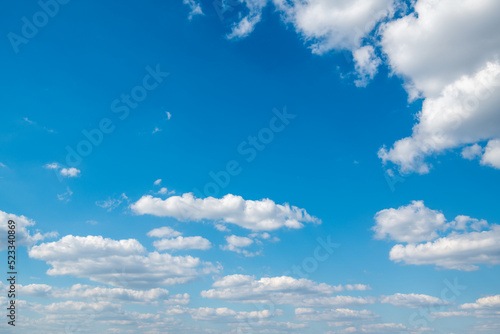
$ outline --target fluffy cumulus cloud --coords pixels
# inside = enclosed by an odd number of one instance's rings
[[[162,217],[172,217],[182,221],[193,221],[210,220],[218,222],[229,223],[234,224],[253,231],[274,230],[285,227],[289,228],[298,229],[303,227],[303,223],[321,223],[319,219],[310,215],[303,209],[287,204],[280,205],[269,199],[255,200],[244,200],[241,196],[237,196],[229,194],[220,199],[211,197],[203,198],[197,198],[191,193],[187,193],[180,196],[172,196],[165,199],[157,198],[150,195],[146,195],[142,197],[136,202],[131,205],[131,209],[137,214],[149,214]]]
[[[375,238],[380,239],[389,238],[398,242],[417,242],[435,239],[438,235],[437,232],[444,229],[446,220],[443,214],[437,211],[429,209],[425,206],[423,201],[413,201],[411,204],[394,209],[393,208],[380,211],[375,215],[375,219],[376,225],[372,228],[375,232]]]
[[[321,54],[331,50],[357,50],[361,45],[362,39],[368,35],[382,19],[393,15],[394,9],[394,0],[356,0],[352,1],[306,0],[294,0],[290,1],[282,0],[274,0],[275,5],[283,14],[285,21],[292,23],[297,31],[305,40],[309,42],[314,53]]]
[[[15,221],[16,245],[21,245],[29,247],[42,240],[46,238],[55,237],[58,235],[56,232],[51,232],[43,234],[39,232],[33,232],[32,229],[36,222],[22,215],[20,216],[13,214],[7,213],[0,210],[0,234],[2,237],[0,240],[0,250],[6,249],[8,245],[8,241],[7,237],[9,229],[8,221],[10,220]]]
[[[32,258],[46,261],[51,267],[46,273],[50,275],[70,275],[89,279],[93,281],[120,287],[155,288],[167,285],[187,283],[203,274],[213,273],[219,271],[211,263],[203,262],[198,258],[187,256],[175,256],[165,253],[152,252],[148,253],[142,245],[135,239],[121,240],[114,240],[97,236],[89,236],[83,237],[68,235],[55,242],[41,244],[32,248],[28,254]]]
[[[425,207],[422,201],[414,201],[410,205],[394,209],[388,209],[378,212],[375,217],[376,223],[374,227],[375,237],[379,239],[386,238],[399,242],[404,242],[408,244],[397,244],[391,250],[389,256],[391,260],[408,264],[419,265],[432,264],[442,268],[471,271],[478,269],[478,264],[496,265],[500,263],[500,245],[497,241],[500,237],[500,225],[494,224],[489,224],[485,220],[481,220],[462,215],[457,216],[453,221],[447,222],[443,214]]]
[[[378,67],[381,63],[381,61],[375,54],[375,50],[373,46],[369,45],[360,48],[353,52],[353,59],[355,63],[355,69],[358,74],[359,78],[355,82],[356,86],[361,87],[367,86],[368,82],[372,80],[378,71]]]
[[[282,315],[282,310],[276,310],[273,312],[269,310],[251,311],[235,311],[226,307],[216,308],[203,307],[197,308],[179,307],[175,306],[166,310],[166,315],[172,315],[189,314],[194,320],[211,321],[219,321],[230,322],[250,319],[254,320],[265,319],[269,318],[275,315]]]
[[[214,282],[213,289],[207,290],[201,292],[202,297],[243,303],[258,303],[289,304],[301,306],[324,307],[354,305],[361,305],[373,303],[373,298],[366,298],[346,296],[330,296],[333,294],[341,291],[350,290],[366,290],[370,288],[363,284],[344,286],[333,286],[323,283],[319,283],[306,279],[296,279],[288,276],[274,277],[265,277],[257,280],[254,276],[242,275],[228,275]]]
[[[489,140],[487,147],[493,148],[500,137],[500,62],[500,36],[495,32],[500,28],[500,24],[496,14],[500,11],[500,2],[493,0],[478,1],[470,0],[453,1],[417,0],[414,13],[385,24],[382,33],[381,45],[393,72],[405,78],[410,99],[421,97],[425,99],[417,122],[413,128],[411,136],[399,140],[390,148],[382,148],[379,152],[379,157],[385,162],[392,162],[399,166],[402,173],[414,172],[425,173],[429,172],[430,166],[426,160],[429,156],[469,145],[479,144]],[[498,168],[497,164],[487,156],[480,159],[483,164]],[[478,156],[482,151],[475,145],[474,152]],[[466,152],[465,157],[469,159],[472,152]]]

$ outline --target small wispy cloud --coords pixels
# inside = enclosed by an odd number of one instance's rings
[[[72,178],[75,177],[79,177],[81,173],[81,171],[74,167],[65,168],[67,167],[62,168],[61,165],[56,162],[52,162],[54,163],[49,163],[43,166],[44,168],[52,170],[56,170],[64,177]]]
[[[170,120],[172,116],[172,114],[171,113],[167,111],[166,113],[167,117],[167,120]]]
[[[7,167],[4,163],[0,162],[0,167],[6,168]]]
[[[203,10],[202,12],[201,6],[197,1],[193,0],[183,0],[183,2],[184,4],[189,6],[190,7],[189,20],[191,20],[194,16],[199,15],[204,15]]]
[[[112,198],[108,197],[108,199],[103,201],[96,201],[95,204],[100,207],[105,209],[109,212],[115,209],[121,205],[124,201],[128,202],[128,198],[125,193],[123,193],[117,198]]]
[[[61,194],[57,194],[57,197],[60,201],[69,202],[73,193],[69,187],[67,187],[67,191],[65,193]]]
[[[27,123],[31,125],[35,126],[44,130],[50,133],[54,133],[56,132],[52,129],[46,128],[48,127],[38,125],[37,122],[34,121],[29,119],[28,117],[23,117],[23,120]]]
[[[152,132],[152,134],[154,134],[158,132],[161,132],[163,130],[157,127],[156,126]]]
[[[163,179],[156,179],[158,180],[154,181],[154,185],[160,185],[162,180]]]

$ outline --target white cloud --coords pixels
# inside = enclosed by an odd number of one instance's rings
[[[398,242],[407,242],[407,245],[397,244],[391,250],[389,256],[392,261],[417,265],[432,264],[444,268],[470,271],[478,269],[478,264],[496,265],[500,263],[500,245],[496,241],[500,236],[500,225],[488,224],[485,220],[481,220],[462,215],[457,216],[453,221],[447,222],[443,214],[425,207],[423,201],[413,201],[410,205],[401,207],[397,209],[386,209],[379,212],[375,215],[376,225],[372,228],[376,231],[375,238],[380,239],[387,237]],[[426,243],[418,243],[426,240]]]
[[[243,248],[248,247],[254,243],[255,242],[251,239],[246,237],[241,237],[233,235],[229,236],[225,237],[227,244],[227,245],[220,247],[224,250],[232,251],[238,253],[243,254],[248,257],[254,256],[260,254],[258,253],[253,253],[241,248]]]
[[[271,310],[249,311],[235,311],[225,307],[218,308],[202,307],[198,308],[176,307],[169,309],[167,309],[166,314],[172,315],[189,314],[193,319],[205,321],[232,322],[248,320],[256,321],[260,319],[267,319],[275,315],[282,313],[281,310],[269,311]]]
[[[57,288],[44,284],[30,284],[28,285],[19,285],[19,290],[22,296],[31,297],[65,299],[87,299],[107,301],[117,301],[139,303],[155,303],[160,301],[166,304],[188,304],[190,299],[189,294],[184,294],[170,295],[168,290],[160,288],[145,290],[138,290],[118,288],[97,287],[86,285],[76,284],[68,288]]]
[[[421,294],[405,294],[398,293],[388,296],[383,296],[379,299],[381,303],[388,303],[398,307],[419,308],[426,308],[440,306],[450,304],[445,301],[439,298],[427,295]]]
[[[169,191],[166,187],[162,187],[157,193],[158,194],[165,195],[169,195],[175,193],[175,191]]]
[[[58,200],[66,202],[69,202],[73,193],[69,187],[67,187],[66,190],[66,192],[61,194],[57,194],[57,196]]]
[[[262,10],[267,4],[269,0],[244,0],[244,3],[248,11],[247,15],[243,16],[240,21],[232,25],[232,30],[227,36],[228,39],[234,39],[243,38],[249,35],[254,29],[256,24],[260,22],[262,14]]]
[[[183,2],[184,4],[189,6],[190,7],[189,20],[191,20],[194,16],[199,15],[203,15],[203,10],[202,12],[201,6],[199,2],[195,0],[183,0]]]
[[[394,9],[393,0],[363,0],[345,1],[311,0],[302,1],[298,0],[287,1],[283,0],[274,0],[275,5],[283,14],[284,20],[293,24],[297,32],[310,44],[313,53],[322,54],[332,50],[339,50],[344,49],[353,51],[360,47],[363,39],[371,33],[379,21],[392,16]]]
[[[0,167],[6,168],[7,167],[4,163],[0,162]]]
[[[317,218],[308,214],[305,210],[288,204],[280,205],[269,199],[265,199],[257,201],[249,200],[244,200],[241,196],[237,196],[229,194],[220,199],[209,197],[203,199],[194,197],[192,193],[187,193],[180,196],[172,196],[164,200],[148,195],[142,197],[130,206],[133,211],[137,214],[151,214],[157,216],[166,216],[175,218],[181,221],[200,221],[205,219],[235,224],[244,228],[256,231],[263,230],[271,231],[284,227],[298,229],[303,227],[303,223],[320,223],[321,221]]]
[[[481,159],[481,164],[483,165],[490,166],[495,168],[500,169],[500,139],[495,139],[497,140],[490,140],[485,148],[485,151]]]
[[[177,231],[176,231],[170,227],[160,227],[162,228],[157,228],[152,230],[147,233],[148,236],[153,237],[164,238],[162,237],[171,238],[176,237],[182,235],[182,233]]]
[[[312,308],[295,308],[295,316],[297,320],[302,321],[339,321],[354,320],[373,319],[379,316],[371,311],[367,310],[354,310],[345,308],[331,309],[320,310],[316,310]]]
[[[492,225],[490,230],[479,232],[470,232],[461,234],[454,232],[445,237],[440,238],[434,241],[420,244],[396,245],[390,250],[390,259],[396,262],[403,262],[416,265],[433,264],[441,268],[471,271],[479,269],[477,264],[482,264],[495,265],[500,264],[500,245],[497,240],[500,240],[500,225]]]
[[[0,234],[2,237],[0,240],[0,250],[7,249],[8,243],[8,237],[9,226],[8,221],[11,220],[15,222],[16,245],[21,245],[25,246],[30,247],[39,241],[43,240],[46,238],[56,237],[58,234],[55,232],[51,232],[43,234],[39,232],[33,232],[29,230],[35,225],[35,221],[32,220],[22,215],[20,216],[13,214],[7,213],[0,210]]]
[[[121,240],[114,240],[97,236],[91,236],[83,237],[68,235],[57,241],[34,246],[29,252],[29,257],[46,261],[51,267],[46,273],[50,275],[69,275],[88,278],[93,281],[120,287],[131,287],[150,288],[176,284],[182,284],[192,280],[203,274],[213,273],[219,271],[210,262],[203,262],[198,258],[187,256],[180,256],[176,257],[169,254],[155,252],[147,253],[144,247],[135,239]]]
[[[469,0],[446,0],[442,1],[426,0],[418,0],[415,5],[415,13],[386,24],[382,30],[381,45],[388,58],[392,71],[406,79],[406,86],[411,98],[421,97],[425,98],[424,102],[411,136],[397,141],[389,150],[382,148],[379,152],[379,157],[385,162],[389,161],[398,165],[402,173],[418,172],[427,173],[430,167],[426,160],[429,156],[482,141],[500,138],[500,115],[498,111],[500,97],[500,37],[496,32],[500,27],[496,14],[500,9],[500,2],[492,0],[479,1]]]
[[[81,172],[79,169],[73,167],[67,168],[66,167],[62,168],[57,162],[52,162],[54,163],[49,163],[43,166],[45,168],[53,170],[59,170],[60,175],[64,177],[76,177],[80,176]]]
[[[103,201],[96,201],[95,204],[100,207],[105,209],[109,212],[120,206],[123,202],[123,201],[127,201],[128,203],[128,198],[125,193],[122,193],[119,197],[113,198],[108,197],[108,199]]]
[[[471,309],[475,310],[480,309],[492,309],[492,308],[500,310],[500,295],[492,295],[494,296],[490,296],[477,299],[474,303],[467,303],[460,306],[461,309]]]
[[[202,291],[201,296],[206,298],[230,301],[244,303],[262,303],[304,305],[314,305],[314,307],[325,307],[341,305],[361,305],[373,302],[370,298],[365,299],[346,296],[331,297],[330,295],[340,291],[351,290],[367,290],[367,285],[331,286],[324,283],[319,283],[306,279],[296,279],[288,276],[274,277],[264,277],[258,280],[253,276],[235,274],[223,277],[213,283],[213,289]]]
[[[76,177],[80,176],[81,171],[79,169],[72,167],[68,168],[62,168],[60,171],[61,175],[67,177]]]
[[[482,153],[483,150],[481,146],[477,144],[472,144],[474,145],[467,146],[462,149],[461,156],[465,159],[469,160],[473,160],[479,157],[481,157]]]
[[[368,45],[360,48],[353,52],[353,57],[355,64],[355,69],[357,73],[359,78],[355,81],[356,87],[366,87],[369,81],[370,81],[374,78],[378,71],[378,67],[381,63],[381,61],[375,54],[375,50],[372,45]],[[354,164],[359,164],[356,160]]]
[[[477,299],[474,303],[467,303],[459,305],[457,309],[444,312],[434,312],[430,313],[431,317],[436,318],[461,317],[465,317],[486,318],[492,317],[497,318],[500,313],[500,295],[491,295],[493,296],[488,296]]]
[[[162,179],[158,179],[154,181],[154,185],[160,185],[162,181]]]
[[[54,163],[49,163],[43,166],[46,168],[49,169],[59,169],[60,167],[60,165],[56,162],[52,162]]]
[[[437,211],[429,209],[425,206],[423,201],[412,201],[412,203],[406,206],[402,206],[396,209],[385,209],[378,212],[375,216],[376,225],[372,228],[375,232],[375,238],[380,239],[389,238],[398,242],[416,242],[432,240],[438,237],[437,232],[446,228],[445,224],[446,220],[443,214]]]
[[[162,250],[174,249],[181,250],[191,249],[206,250],[211,248],[211,244],[210,241],[200,236],[185,237],[180,236],[170,239],[163,239],[155,241],[153,244],[155,248],[161,251]]]

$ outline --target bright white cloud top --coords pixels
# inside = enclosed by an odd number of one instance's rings
[[[163,217],[171,217],[181,221],[194,221],[209,220],[222,222],[236,225],[254,231],[270,231],[282,228],[300,229],[307,223],[319,224],[321,220],[308,214],[306,210],[287,204],[280,205],[269,199],[263,199],[258,201],[250,200],[245,200],[240,196],[229,194],[220,199],[212,197],[202,198],[197,198],[191,193],[186,193],[181,196],[172,196],[165,199],[157,198],[150,195],[146,195],[141,198],[130,206],[134,213],[141,215],[148,214]]]
[[[416,265],[435,265],[442,268],[469,271],[479,270],[478,264],[495,265],[500,264],[500,226],[496,224],[489,224],[485,221],[461,215],[457,216],[453,221],[447,222],[443,214],[425,207],[423,201],[413,201],[411,204],[394,209],[386,209],[378,212],[375,216],[375,238],[380,239],[386,238],[399,242],[405,242],[407,245],[397,244],[391,250],[389,256],[392,261]]]

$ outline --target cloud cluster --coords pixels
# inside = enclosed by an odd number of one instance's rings
[[[329,296],[337,292],[348,290],[355,290],[362,291],[370,288],[362,284],[342,286],[333,286],[323,283],[319,283],[306,279],[296,279],[288,276],[274,277],[266,277],[256,280],[254,276],[236,274],[223,277],[213,283],[214,289],[202,291],[201,296],[206,298],[230,301],[244,303],[259,303],[282,304],[288,304],[304,306],[325,307],[341,305],[362,305],[374,302],[370,297],[365,299],[347,296]]]
[[[411,136],[398,140],[390,149],[382,148],[379,152],[379,157],[385,162],[391,162],[399,166],[402,173],[429,173],[430,165],[426,162],[427,156],[470,145],[479,145],[486,140],[485,154],[481,158],[481,164],[500,168],[498,148],[498,140],[500,136],[500,115],[498,107],[500,103],[500,36],[495,32],[500,28],[500,24],[496,14],[500,11],[500,2],[492,0],[481,1],[465,0],[458,1],[452,0],[437,1],[431,0],[417,0],[414,6],[414,13],[385,24],[382,33],[381,45],[393,72],[405,78],[407,90],[411,99],[424,98],[422,109],[418,115],[418,121],[413,128]],[[474,146],[475,154],[480,157],[484,148]],[[487,147],[491,154],[486,154]]]
[[[479,269],[477,264],[500,265],[500,245],[497,241],[500,237],[500,226],[495,224],[489,224],[484,220],[480,220],[462,215],[457,216],[453,221],[447,222],[443,214],[437,211],[427,208],[422,201],[413,201],[411,204],[394,209],[386,209],[378,212],[375,216],[375,238],[380,239],[385,238],[407,243],[406,245],[398,244],[391,249],[389,256],[392,261],[418,265],[432,264],[443,268],[470,271]]]
[[[203,274],[215,273],[219,270],[209,262],[203,262],[198,258],[190,256],[175,256],[165,253],[152,252],[148,253],[142,245],[135,239],[121,240],[114,240],[97,236],[89,236],[83,237],[68,235],[55,242],[41,244],[32,248],[29,252],[29,257],[45,261],[52,267],[46,273],[50,275],[69,275],[87,278],[93,281],[120,287],[154,288],[168,285],[185,283],[195,279]]]
[[[298,229],[303,227],[303,223],[321,223],[319,219],[310,215],[303,209],[287,204],[280,205],[269,199],[264,199],[256,201],[250,200],[245,200],[240,196],[229,194],[220,199],[211,197],[203,198],[197,198],[191,193],[186,193],[181,196],[171,196],[166,199],[156,198],[150,195],[146,195],[141,198],[130,206],[135,213],[140,215],[147,214],[163,217],[172,217],[181,221],[192,221],[211,220],[213,221],[234,224],[253,231],[270,231],[285,227],[289,228]]]
[[[25,246],[30,247],[36,243],[47,238],[57,237],[59,233],[55,232],[51,232],[43,234],[39,232],[32,232],[31,229],[35,224],[36,222],[22,215],[20,216],[13,214],[7,213],[0,210],[0,234],[2,237],[0,240],[0,250],[6,249],[8,245],[8,241],[7,237],[9,229],[8,221],[12,219],[15,223],[16,244]]]

